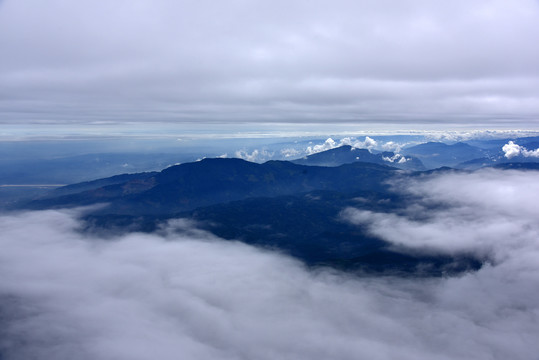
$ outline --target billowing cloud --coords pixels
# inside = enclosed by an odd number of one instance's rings
[[[534,150],[528,150],[524,147],[521,146],[517,144],[512,141],[510,141],[502,147],[502,151],[504,152],[504,156],[509,159],[518,156],[530,157],[534,157],[539,158],[539,148]]]
[[[376,147],[377,147],[378,144],[377,141],[367,136],[363,142],[359,141],[351,142],[350,140],[350,145],[356,148],[365,148],[371,150]]]
[[[325,151],[342,146],[347,145],[357,148],[364,148],[370,150],[374,148],[378,145],[377,141],[373,139],[368,136],[366,136],[364,141],[360,141],[353,137],[346,137],[341,139],[337,142],[331,138],[326,139],[324,143],[311,146],[308,146],[305,151],[306,154],[309,155]]]
[[[319,144],[311,146],[308,146],[305,151],[307,155],[311,155],[312,154],[329,150],[335,148],[339,146],[332,138],[327,138],[323,144]]]
[[[222,123],[307,123],[368,122],[393,124],[456,123],[491,125],[533,125],[539,111],[538,74],[539,52],[536,41],[539,30],[539,4],[533,0],[516,0],[509,2],[499,0],[409,1],[336,0],[331,3],[306,1],[260,0],[247,3],[235,0],[217,4],[211,1],[140,0],[135,3],[81,0],[75,4],[60,0],[5,0],[0,3],[0,53],[8,55],[0,57],[0,118],[3,124],[38,123],[85,123],[164,122],[187,123],[201,122]]]
[[[400,164],[402,164],[410,160],[404,156],[400,154],[394,154],[394,155],[390,157],[388,156],[384,156],[381,158],[385,161],[393,163],[396,162]]]
[[[452,174],[422,179],[402,184],[418,200],[400,216],[347,210],[349,220],[368,224],[371,231],[391,242],[418,251],[425,248],[438,252],[468,251],[488,255],[492,262],[478,271],[451,278],[432,279],[357,277],[328,270],[309,270],[288,257],[235,242],[225,241],[200,231],[186,221],[173,221],[154,234],[131,234],[105,239],[75,231],[80,226],[73,213],[62,211],[31,212],[0,217],[0,258],[1,350],[3,358],[10,360],[35,358],[84,359],[289,359],[533,359],[539,350],[536,337],[539,332],[539,262],[537,208],[529,194],[537,192],[537,175],[533,173],[483,171],[475,174]]]

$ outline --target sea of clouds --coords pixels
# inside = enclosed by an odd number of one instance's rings
[[[367,212],[352,208],[342,210],[343,220],[368,226],[371,232],[404,250],[432,253],[472,253],[488,262],[478,271],[447,278],[424,278],[372,277],[341,273],[330,269],[308,269],[299,262],[284,255],[217,238],[184,220],[172,221],[154,234],[133,233],[106,239],[80,232],[79,212],[72,210],[28,212],[2,215],[0,219],[0,359],[130,359],[475,359],[537,359],[539,352],[539,211],[534,196],[539,193],[539,173],[489,170],[472,173],[449,173],[396,182],[394,190],[407,192],[412,199],[409,206],[397,214]]]

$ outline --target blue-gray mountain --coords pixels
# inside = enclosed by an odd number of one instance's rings
[[[313,166],[327,166],[332,167],[355,162],[367,162],[396,167],[400,169],[420,171],[426,169],[422,162],[417,157],[409,156],[404,156],[391,152],[373,153],[366,149],[355,148],[349,145],[345,145],[340,147],[314,154],[292,161],[293,163],[297,164]]]
[[[411,156],[419,158],[427,168],[432,169],[445,166],[461,169],[475,170],[484,167],[498,166],[505,163],[530,163],[539,162],[539,158],[520,155],[508,159],[501,148],[511,140],[527,149],[535,149],[539,148],[539,138],[535,137],[525,138],[488,140],[475,140],[468,143],[459,142],[451,145],[439,142],[429,142],[403,149],[401,152],[407,156]]]
[[[461,163],[475,159],[484,157],[489,154],[486,150],[460,142],[450,145],[438,142],[430,142],[407,148],[402,150],[403,154],[419,158],[427,168],[431,169],[443,166],[453,167]]]

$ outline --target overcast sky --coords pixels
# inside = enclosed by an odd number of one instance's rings
[[[401,127],[425,123],[433,127],[450,124],[484,127],[538,128],[539,119],[539,0],[398,0],[334,0],[330,1],[296,0],[215,1],[203,0],[78,0],[0,0],[0,124],[22,126],[32,123],[89,124],[136,122],[170,122],[184,125],[194,122],[254,125],[267,122],[296,123],[396,124]]]

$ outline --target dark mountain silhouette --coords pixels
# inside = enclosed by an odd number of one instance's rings
[[[442,276],[481,268],[481,262],[473,258],[456,256],[414,254],[406,254],[395,250],[385,242],[371,235],[364,226],[354,225],[342,220],[340,214],[343,209],[349,206],[379,212],[395,211],[406,206],[406,199],[394,193],[371,191],[360,191],[349,193],[342,193],[334,191],[313,191],[306,194],[252,198],[199,208],[192,211],[164,216],[142,216],[93,214],[85,217],[86,223],[86,231],[143,231],[148,232],[159,231],[160,225],[169,218],[189,218],[197,222],[197,227],[209,231],[222,238],[237,241],[286,253],[301,260],[310,266],[329,266],[348,271],[379,274],[426,276]]]
[[[366,228],[341,220],[341,211],[350,206],[378,212],[397,212],[406,207],[407,197],[390,191],[386,181],[396,176],[418,176],[426,172],[402,172],[396,168],[370,162],[354,162],[338,166],[307,166],[284,161],[271,161],[261,164],[235,159],[214,158],[170,167],[158,172],[126,174],[68,186],[56,190],[48,197],[28,203],[26,207],[36,209],[72,207],[102,203],[109,204],[92,210],[84,216],[86,231],[118,232],[135,231],[159,231],[161,223],[174,218],[190,218],[202,228],[224,239],[237,240],[257,246],[274,249],[290,254],[311,266],[330,266],[349,271],[437,276],[480,268],[481,262],[475,259],[402,253],[369,233]],[[342,162],[341,154],[348,153],[369,155],[363,151],[352,151],[350,147],[343,147],[313,157],[318,161],[324,158]],[[449,168],[441,168],[427,172],[456,171]]]
[[[377,164],[357,162],[332,168],[299,165],[284,161],[270,161],[263,164],[252,163],[239,159],[205,159],[198,162],[184,164],[170,167],[158,173],[145,173],[129,175],[127,181],[116,182],[119,178],[109,178],[90,183],[73,185],[67,189],[59,189],[60,194],[76,189],[83,189],[84,191],[36,200],[27,205],[35,209],[87,205],[99,203],[109,203],[108,208],[100,210],[112,214],[149,215],[162,215],[191,210],[199,207],[256,197],[271,197],[308,192],[315,190],[329,190],[345,192],[360,190],[375,190],[385,188],[384,181],[395,174],[395,168]],[[101,183],[115,182],[109,186],[92,187]]]

